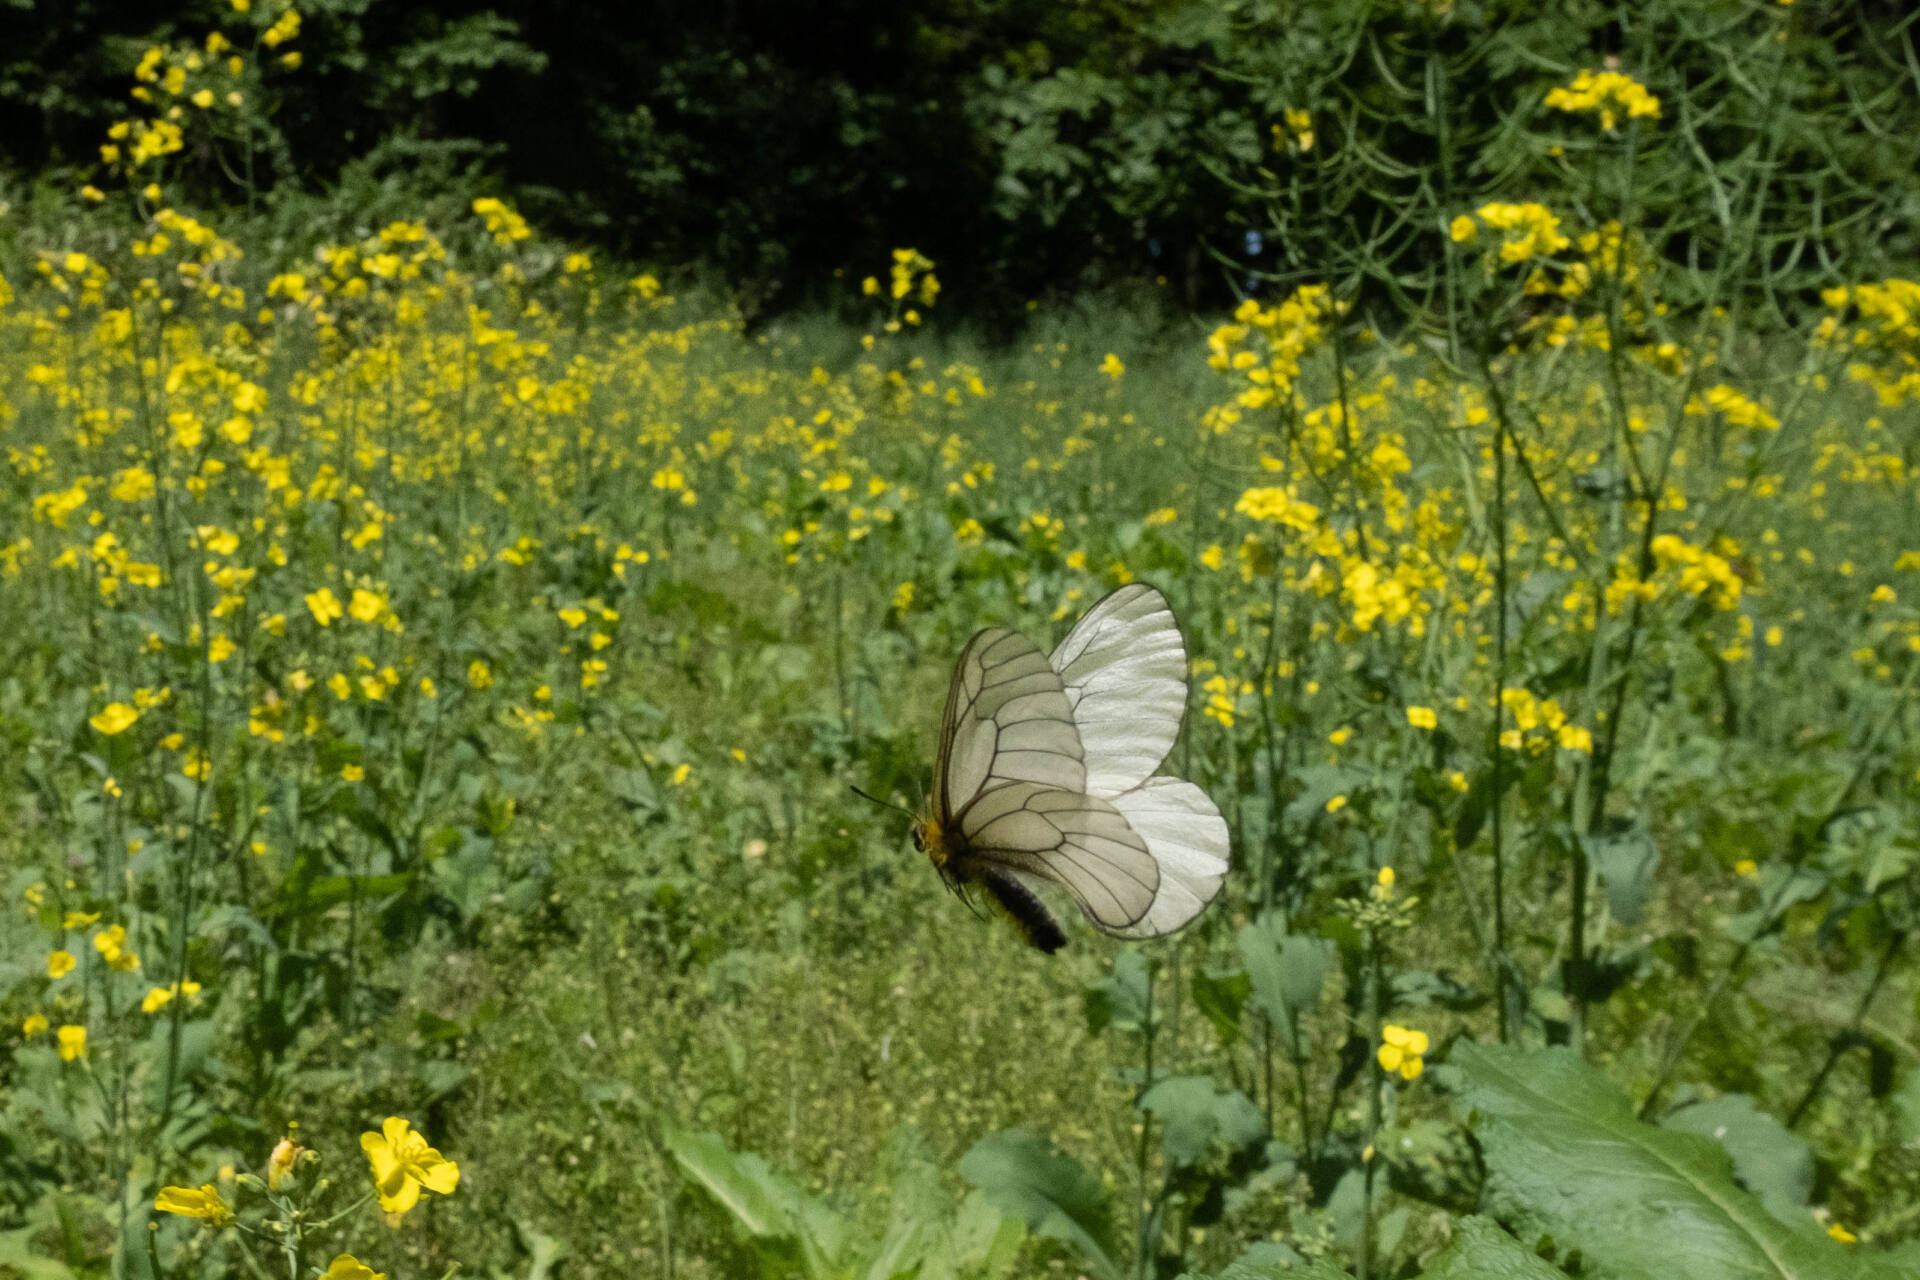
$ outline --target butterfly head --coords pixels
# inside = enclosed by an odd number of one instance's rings
[[[936,867],[944,870],[949,860],[949,852],[943,831],[938,819],[928,814],[917,819],[911,829],[911,839],[917,851],[927,854]]]

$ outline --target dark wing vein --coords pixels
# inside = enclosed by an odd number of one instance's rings
[[[1146,916],[1160,885],[1159,869],[1147,846],[1115,807],[1098,798],[1024,782],[999,787],[976,796],[957,817],[967,856],[1052,882],[1069,893],[1092,924],[1110,931],[1133,925]]]

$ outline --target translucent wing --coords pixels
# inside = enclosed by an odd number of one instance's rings
[[[975,634],[957,661],[944,716],[935,776],[934,811],[944,823],[981,793],[1018,781],[1077,794],[1084,789],[1086,778],[1082,748],[1061,680],[1037,645],[1015,632],[994,627]]]
[[[1177,737],[1185,708],[1187,688],[1186,653],[1178,624],[1164,596],[1150,584],[1132,583],[1109,594],[1094,605],[1053,652],[1049,664],[1060,675],[1084,751],[1087,793],[1109,799],[1138,786],[1158,769]]]
[[[1213,802],[1197,785],[1170,776],[1156,776],[1110,802],[1147,847],[1159,870],[1159,888],[1146,914],[1131,926],[1109,931],[1128,938],[1149,938],[1175,932],[1196,917],[1216,895],[1229,868],[1229,829]]]
[[[1162,882],[1159,866],[1142,838],[1113,804],[1100,798],[1021,781],[981,792],[955,816],[967,858],[977,858],[996,867],[1045,880],[1067,891],[1091,923],[1107,932],[1118,932],[1140,923],[1153,905]]]

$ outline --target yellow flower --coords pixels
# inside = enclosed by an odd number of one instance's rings
[[[1099,367],[1099,371],[1117,381],[1125,372],[1124,364],[1114,353],[1108,352]]]
[[[76,958],[69,952],[63,949],[51,952],[47,959],[48,978],[57,980],[73,970],[77,963]]]
[[[1329,813],[1335,813],[1347,806],[1348,798],[1343,794],[1334,796],[1325,803],[1325,810]]]
[[[386,599],[380,594],[357,587],[352,593],[348,611],[355,620],[369,623],[377,620],[381,616],[387,605]]]
[[[118,735],[136,722],[139,713],[132,706],[119,702],[113,702],[89,719],[89,724],[97,731],[108,736]]]
[[[1742,859],[1736,862],[1733,869],[1736,875],[1742,878],[1758,879],[1758,863],[1751,859]]]
[[[268,1184],[270,1190],[277,1190],[292,1174],[295,1162],[302,1148],[288,1135],[279,1140],[270,1155],[268,1163]],[[336,1259],[336,1266],[341,1259]]]
[[[84,1056],[88,1031],[84,1025],[64,1025],[57,1030],[58,1053],[61,1060],[70,1062]]]
[[[204,1184],[198,1189],[174,1186],[163,1187],[155,1199],[154,1208],[159,1211],[202,1220],[214,1228],[233,1227],[235,1219],[232,1209],[226,1204],[213,1184]]]
[[[306,594],[305,600],[312,615],[317,623],[324,627],[343,616],[344,611],[340,603],[328,587],[322,587],[317,591]]]
[[[29,1039],[46,1031],[49,1026],[48,1020],[43,1014],[35,1013],[28,1016],[22,1023],[22,1036]]]
[[[141,1007],[142,1011],[150,1014],[158,1011],[174,998],[174,991],[169,988],[156,986],[152,988],[143,999]]]
[[[1435,711],[1431,708],[1423,706],[1408,706],[1405,712],[1408,723],[1412,727],[1425,730],[1434,730],[1437,725],[1437,716]]]
[[[1382,1028],[1382,1041],[1376,1056],[1381,1068],[1389,1073],[1398,1072],[1405,1080],[1416,1079],[1424,1070],[1423,1056],[1429,1047],[1429,1038],[1425,1032],[1389,1024]]]
[[[118,971],[129,972],[138,970],[141,964],[137,954],[125,947],[126,931],[123,925],[116,924],[96,935],[92,943],[110,967]]]
[[[365,777],[364,769],[360,766],[352,764],[342,766],[341,775],[344,780],[350,782],[359,782]]]
[[[475,689],[484,689],[490,686],[492,682],[492,676],[489,666],[484,660],[475,659],[470,663],[467,673],[468,684]]]
[[[386,1273],[376,1273],[351,1255],[342,1253],[334,1258],[320,1280],[387,1280]]]
[[[1833,1222],[1827,1229],[1827,1234],[1835,1241],[1844,1244],[1852,1244],[1857,1242],[1857,1236],[1838,1222]]]
[[[380,1133],[364,1132],[360,1143],[369,1160],[376,1191],[382,1210],[389,1214],[405,1214],[416,1204],[422,1187],[441,1195],[450,1195],[458,1185],[459,1171],[456,1163],[446,1159],[403,1119],[389,1116]]]

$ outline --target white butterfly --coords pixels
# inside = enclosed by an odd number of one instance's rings
[[[1216,894],[1229,867],[1229,830],[1210,798],[1191,782],[1155,773],[1174,744],[1185,710],[1187,661],[1179,626],[1164,596],[1150,584],[1134,583],[1112,592],[1093,606],[1049,657],[1025,636],[1001,627],[981,630],[958,659],[943,717],[929,813],[915,823],[912,838],[957,893],[977,886],[1008,914],[1030,944],[1052,953],[1066,938],[1024,880],[1044,881],[1067,891],[1093,926],[1116,937],[1143,938],[1169,934],[1193,920]]]

